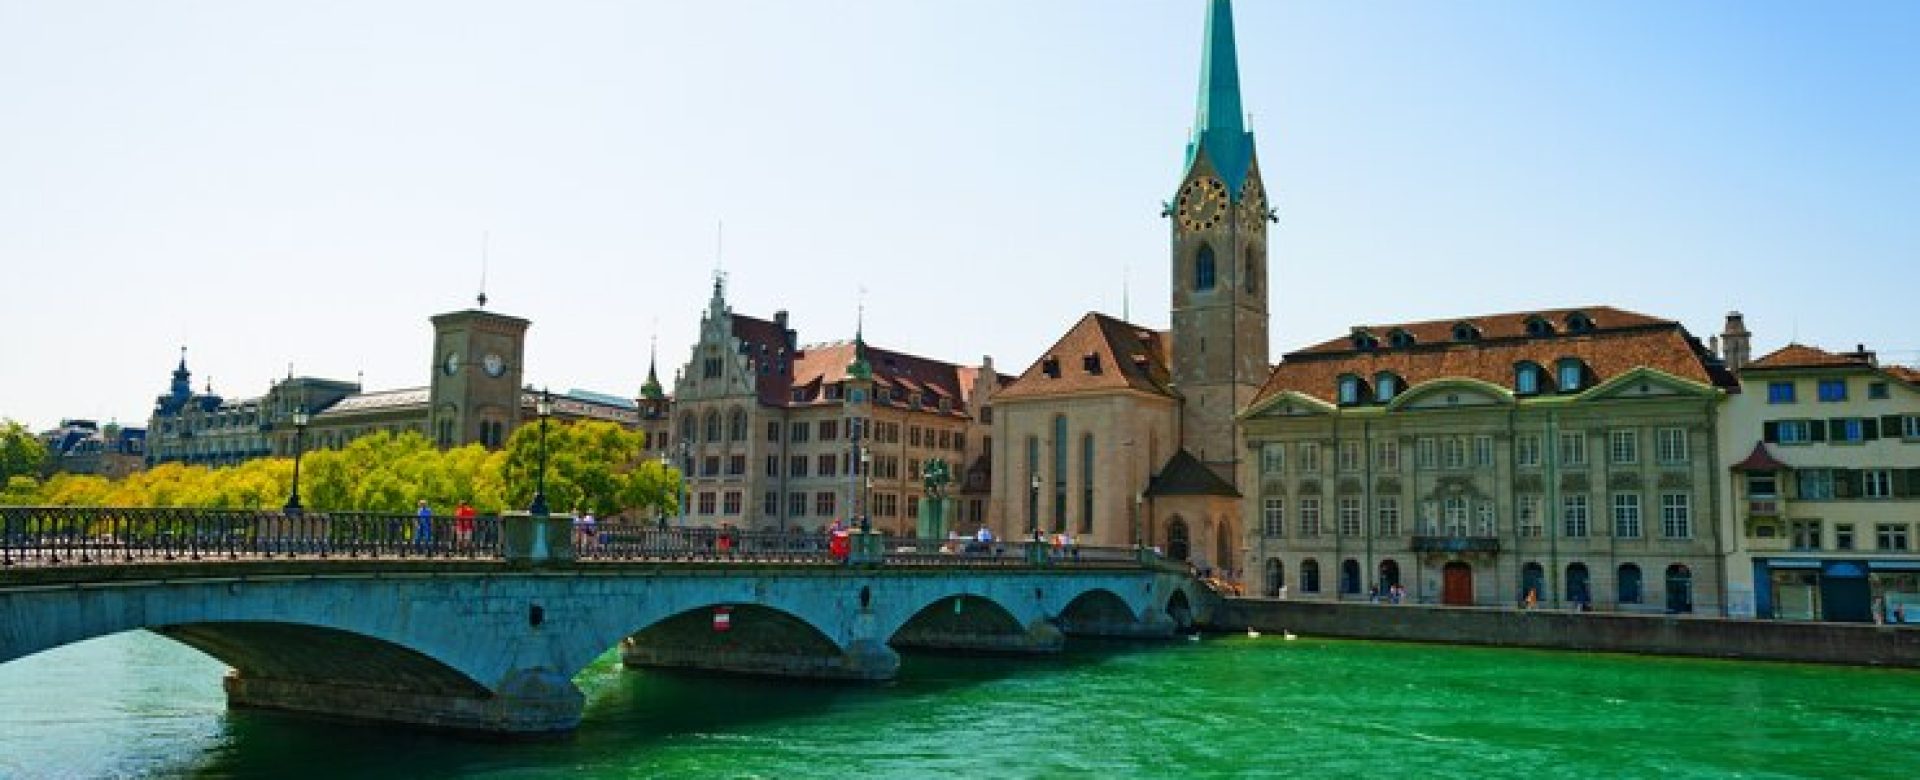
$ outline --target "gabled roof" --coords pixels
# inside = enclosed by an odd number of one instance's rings
[[[1340,376],[1351,374],[1371,383],[1381,372],[1395,374],[1408,389],[1441,378],[1474,379],[1505,388],[1514,387],[1516,365],[1531,361],[1551,373],[1559,359],[1574,358],[1584,363],[1592,387],[1644,366],[1675,377],[1731,391],[1738,387],[1735,380],[1679,323],[1610,307],[1593,307],[1517,312],[1411,323],[1364,326],[1369,333],[1380,334],[1400,330],[1415,336],[1414,346],[1394,347],[1382,342],[1369,349],[1358,348],[1351,335],[1331,340],[1286,355],[1270,376],[1254,404],[1288,390],[1336,403]],[[1561,326],[1552,335],[1528,336],[1527,321],[1541,316]],[[1584,314],[1593,326],[1586,332],[1572,333],[1564,326],[1575,313]],[[1480,333],[1470,341],[1453,341],[1454,325],[1471,323]]]
[[[998,395],[1002,400],[1094,391],[1130,390],[1172,397],[1168,340],[1163,333],[1091,311],[1077,322],[1015,381]]]
[[[1151,479],[1145,495],[1149,497],[1194,496],[1214,496],[1238,498],[1241,494],[1228,482],[1182,447],[1175,453],[1157,475]]]
[[[1777,459],[1771,452],[1764,442],[1756,442],[1754,448],[1746,458],[1732,465],[1730,470],[1744,472],[1777,471],[1791,469],[1789,465]]]
[[[1792,369],[1799,368],[1872,368],[1872,363],[1864,353],[1837,354],[1814,347],[1795,343],[1791,343],[1779,349],[1745,365],[1742,370]]]

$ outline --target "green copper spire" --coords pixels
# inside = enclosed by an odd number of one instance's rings
[[[1190,170],[1203,148],[1223,180],[1237,197],[1251,163],[1253,140],[1245,125],[1238,73],[1231,0],[1209,0],[1204,42],[1197,114],[1192,138],[1187,151],[1186,167]]]
[[[865,381],[871,381],[873,376],[871,367],[867,357],[863,334],[864,304],[862,303],[857,321],[854,360],[846,367],[850,378]]]
[[[656,367],[657,361],[657,341],[650,351],[650,360],[648,376],[641,390],[641,397],[646,400],[660,400],[664,399],[663,389],[657,377]]]

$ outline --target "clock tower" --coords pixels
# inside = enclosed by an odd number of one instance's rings
[[[1179,435],[1181,446],[1226,480],[1233,481],[1238,458],[1236,413],[1252,401],[1271,371],[1268,344],[1267,228],[1272,219],[1257,163],[1253,135],[1246,128],[1242,110],[1230,0],[1208,0],[1197,116],[1185,157],[1184,175],[1165,215],[1171,218],[1171,292],[1172,382],[1183,400]]]
[[[434,342],[429,393],[429,437],[441,448],[478,442],[490,449],[499,449],[520,421],[525,333],[531,321],[475,308],[433,316]]]

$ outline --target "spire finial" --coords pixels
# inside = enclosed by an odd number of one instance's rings
[[[490,233],[483,230],[483,238],[479,288],[476,300],[478,307],[483,308],[487,305],[488,297],[486,291],[489,254]]]

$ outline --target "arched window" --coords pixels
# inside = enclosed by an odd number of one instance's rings
[[[1374,386],[1375,400],[1380,403],[1390,402],[1402,390],[1402,381],[1397,375],[1389,372],[1376,373]]]
[[[690,411],[681,416],[680,434],[680,438],[683,443],[691,444],[696,441],[695,433],[696,429],[695,417]]]
[[[1385,559],[1378,564],[1378,585],[1382,592],[1388,592],[1394,587],[1401,584],[1400,575],[1400,569],[1397,561],[1390,559]]]
[[[1532,337],[1546,337],[1554,335],[1555,330],[1552,322],[1544,317],[1533,315],[1526,320],[1526,333]]]
[[[1585,364],[1577,358],[1561,358],[1557,364],[1558,389],[1562,392],[1572,392],[1581,389],[1585,384]]]
[[[1342,561],[1340,575],[1340,593],[1344,595],[1357,595],[1360,591],[1361,570],[1359,562],[1355,559],[1349,558]]]
[[[1269,558],[1265,563],[1264,577],[1263,581],[1266,597],[1271,598],[1278,597],[1280,588],[1285,584],[1284,563],[1279,558]]]
[[[1455,324],[1452,330],[1452,337],[1455,342],[1466,342],[1477,341],[1480,337],[1480,330],[1471,323],[1464,322]]]
[[[730,413],[729,430],[729,441],[745,441],[747,435],[748,421],[746,412],[741,409],[735,409]]]
[[[1216,269],[1215,254],[1209,245],[1203,243],[1196,255],[1194,274],[1194,290],[1199,291],[1207,291],[1215,288]]]
[[[1300,589],[1302,593],[1320,593],[1320,572],[1317,560],[1309,558],[1302,561],[1300,568]]]
[[[1079,521],[1079,534],[1089,534],[1093,533],[1095,465],[1095,441],[1092,433],[1086,433],[1082,440],[1082,490],[1081,513]]]
[[[722,440],[721,417],[717,411],[709,411],[705,418],[705,440],[709,442],[718,442]]]
[[[1542,371],[1539,365],[1530,361],[1523,361],[1515,366],[1515,392],[1522,395],[1536,394],[1540,392]]]
[[[1184,561],[1190,557],[1190,536],[1188,527],[1185,521],[1178,517],[1169,521],[1167,532],[1167,552],[1170,559]]]
[[[1566,573],[1566,589],[1568,600],[1576,604],[1585,605],[1591,602],[1589,570],[1584,563],[1573,563],[1568,565]]]
[[[1354,405],[1360,403],[1363,397],[1362,381],[1356,376],[1349,374],[1338,378],[1338,404],[1343,405]]]
[[[1352,342],[1356,350],[1365,352],[1377,349],[1378,345],[1378,340],[1370,332],[1363,330],[1358,330],[1352,336]]]
[[[1249,250],[1244,260],[1243,276],[1245,293],[1252,294],[1258,294],[1258,267],[1253,251]]]
[[[1630,563],[1619,566],[1617,576],[1617,602],[1623,604],[1637,604],[1642,603],[1643,597],[1642,574],[1641,569],[1635,564]]]
[[[1536,601],[1545,601],[1548,597],[1544,587],[1544,570],[1540,563],[1530,562],[1523,566],[1520,599],[1524,603],[1529,595],[1533,596]]]
[[[1666,611],[1670,613],[1692,613],[1693,606],[1690,568],[1683,564],[1673,564],[1666,569],[1666,584],[1667,588]]]
[[[1389,333],[1389,343],[1391,347],[1398,348],[1407,348],[1416,345],[1416,339],[1410,332],[1397,328]]]
[[[1067,509],[1068,505],[1067,482],[1069,471],[1068,461],[1069,451],[1067,436],[1067,421],[1065,415],[1055,415],[1053,422],[1053,433],[1052,440],[1054,485],[1053,496],[1053,532],[1058,533],[1067,531]]]
[[[1592,331],[1595,326],[1593,321],[1586,313],[1577,311],[1569,314],[1566,319],[1569,332],[1574,333],[1587,333]]]

